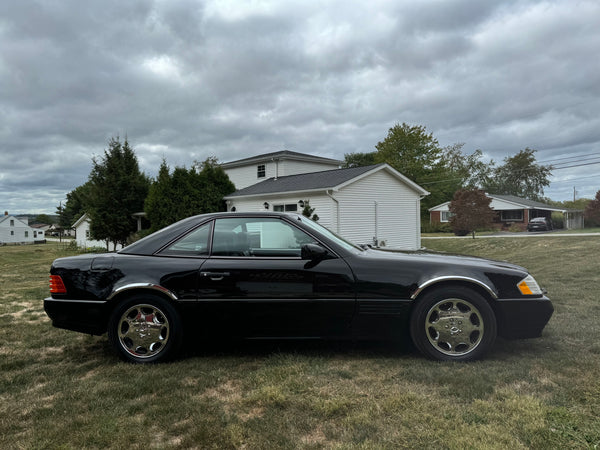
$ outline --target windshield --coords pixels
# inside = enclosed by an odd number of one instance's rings
[[[313,221],[308,218],[301,216],[297,217],[308,227],[318,232],[342,247],[346,250],[350,251],[355,250],[363,251],[363,249],[356,245],[348,241],[331,231],[325,227]]]

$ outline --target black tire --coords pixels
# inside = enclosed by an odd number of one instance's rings
[[[119,304],[110,317],[108,328],[108,335],[109,341],[123,360],[134,363],[152,363],[163,362],[173,358],[180,349],[183,333],[181,320],[175,308],[166,300],[158,296],[150,294],[136,294]]]
[[[497,331],[496,319],[492,309],[486,299],[474,290],[460,286],[442,287],[426,292],[422,297],[418,298],[411,314],[410,327],[411,337],[415,346],[426,356],[437,360],[448,361],[470,361],[482,357],[491,347],[496,339]]]

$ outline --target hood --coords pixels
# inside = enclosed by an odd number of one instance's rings
[[[476,267],[483,270],[485,267],[505,269],[528,273],[527,269],[521,266],[505,261],[493,260],[480,257],[430,251],[397,251],[391,250],[369,249],[364,252],[364,256],[382,259],[401,260],[405,262],[413,260],[416,264],[450,264],[455,266]]]

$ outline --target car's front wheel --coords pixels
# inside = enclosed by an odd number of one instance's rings
[[[162,298],[154,295],[138,294],[120,303],[109,319],[108,334],[109,340],[121,358],[128,362],[141,363],[150,363],[161,362],[172,358],[177,352],[181,344],[182,334],[181,318],[172,305]]]
[[[469,361],[479,358],[488,351],[493,344],[497,334],[497,326],[495,316],[492,309],[486,300],[478,293],[471,289],[460,286],[438,288],[425,293],[416,303],[411,314],[410,330],[412,339],[415,345],[423,354],[434,359],[449,361]]]

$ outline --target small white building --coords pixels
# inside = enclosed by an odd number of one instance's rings
[[[310,206],[319,217],[319,223],[355,243],[398,249],[413,250],[421,248],[420,231],[420,200],[429,193],[387,164],[378,164],[364,167],[314,171],[305,173],[271,176],[263,181],[245,187],[225,197],[228,211],[261,211],[265,210],[295,212],[301,213],[305,203],[309,202]],[[246,161],[255,175],[259,173],[256,166],[261,160],[256,157],[236,162]],[[224,166],[227,173],[235,183],[228,169]],[[292,167],[291,161],[286,161]],[[320,168],[325,169],[325,164]]]
[[[75,239],[77,243],[78,247],[85,248],[99,247],[100,248],[107,248],[107,241],[95,240],[91,238],[90,229],[90,219],[88,215],[84,214],[74,223],[72,227],[75,231]],[[122,245],[118,244],[114,250],[118,250],[122,249]]]
[[[20,219],[5,212],[4,216],[0,220],[0,245],[15,244],[30,244],[36,242],[45,240],[45,235],[43,230],[38,231],[30,227],[25,219]]]

